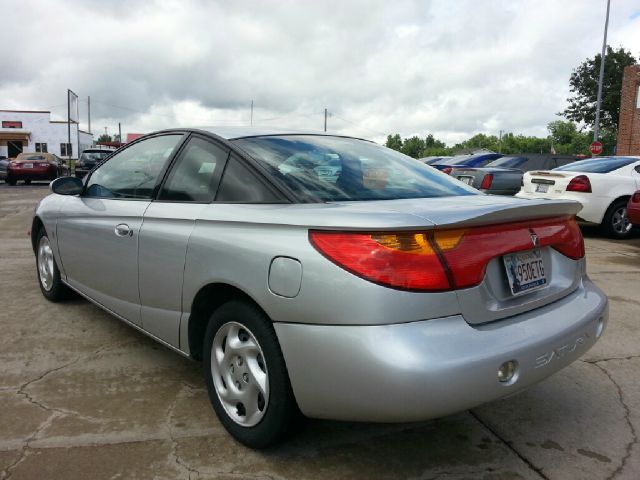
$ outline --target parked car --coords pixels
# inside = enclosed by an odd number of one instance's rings
[[[90,170],[94,168],[96,164],[104,160],[115,151],[115,149],[97,148],[90,148],[84,150],[75,166],[75,176],[82,179]]]
[[[452,158],[451,156],[431,156],[427,157],[419,158],[418,160],[425,164],[429,165],[440,162],[440,161]]]
[[[640,190],[633,194],[627,206],[627,215],[629,222],[635,226],[640,226]]]
[[[29,184],[34,181],[52,180],[60,176],[68,175],[68,169],[64,162],[54,154],[48,153],[28,153],[22,152],[14,159],[9,162],[5,181],[10,185],[15,185],[18,181],[22,180],[25,184]]]
[[[5,156],[0,156],[0,180],[6,180],[7,170],[8,165],[10,160],[12,160],[13,159],[9,159]]]
[[[175,129],[150,134],[123,147],[82,180],[72,177],[59,178],[50,185],[53,193],[38,204],[30,231],[41,292],[50,301],[60,301],[74,290],[137,329],[187,357],[202,360],[210,400],[222,424],[240,442],[258,449],[284,439],[303,416],[326,419],[392,422],[417,421],[445,415],[517,393],[575,361],[597,341],[607,325],[607,298],[586,276],[583,239],[573,216],[579,209],[578,203],[488,196],[402,154],[362,139],[249,128],[222,128],[209,130]],[[338,176],[317,174],[320,160],[330,164],[341,162]]]
[[[515,195],[521,188],[523,173],[532,170],[548,170],[576,161],[576,157],[534,154],[527,154],[520,156],[506,156],[490,162],[483,167],[469,168],[470,167],[455,168],[451,171],[450,175],[467,184],[479,189],[485,193],[499,195]]]
[[[502,157],[502,154],[494,153],[482,153],[484,154],[464,155],[455,156],[447,159],[443,159],[430,164],[433,167],[449,175],[454,168],[467,167],[481,167],[492,161]]]
[[[627,206],[630,196],[640,188],[640,157],[604,157],[578,161],[549,171],[533,171],[525,173],[523,177],[523,185],[517,196],[522,198],[537,199],[541,198],[574,200],[580,202],[582,207],[578,214],[578,218],[583,221],[600,225],[604,233],[614,238],[626,238],[631,234],[632,226],[627,217]]]

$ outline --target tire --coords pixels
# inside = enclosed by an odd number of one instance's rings
[[[72,297],[74,292],[61,281],[60,273],[55,260],[47,234],[44,228],[40,228],[36,238],[36,266],[40,289],[45,298],[52,302],[58,302]]]
[[[632,233],[632,226],[628,220],[627,215],[627,200],[621,199],[623,200],[617,200],[610,205],[605,214],[601,225],[601,229],[606,236],[616,239],[625,239],[630,237]]]
[[[211,316],[204,339],[203,368],[210,400],[219,419],[228,432],[241,443],[251,448],[262,449],[277,444],[291,435],[303,422],[293,394],[284,360],[271,320],[256,306],[243,300],[232,300],[219,307]]]
[[[31,184],[31,180],[24,180],[25,185],[29,185]]]
[[[16,184],[16,180],[12,178],[7,176],[5,180],[6,183],[11,186],[15,186]]]

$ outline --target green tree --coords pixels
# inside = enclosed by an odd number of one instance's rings
[[[106,134],[101,134],[98,139],[97,142],[112,142],[112,137],[109,135],[105,133]]]
[[[404,140],[402,147],[400,151],[406,155],[410,156],[414,158],[420,158],[422,153],[425,149],[425,141],[417,136],[413,136]]]
[[[588,58],[574,70],[570,77],[570,90],[574,96],[567,99],[569,106],[559,114],[570,120],[585,124],[593,129],[595,122],[597,94],[601,57],[598,53],[594,58]],[[634,56],[622,47],[616,50],[607,45],[607,53],[605,59],[602,93],[601,118],[601,124],[602,128],[616,132],[620,108],[621,87],[624,67],[638,63]]]
[[[385,144],[385,146],[394,150],[399,151],[402,149],[403,142],[399,134],[395,133],[397,134],[387,136],[387,140]]]

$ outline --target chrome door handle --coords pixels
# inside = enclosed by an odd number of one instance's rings
[[[122,237],[129,236],[133,236],[133,232],[131,228],[126,224],[122,223],[123,224],[118,224],[115,228],[115,234],[118,236]]]

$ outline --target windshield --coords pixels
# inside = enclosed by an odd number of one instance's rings
[[[303,201],[321,202],[336,201],[353,201],[437,197],[479,194],[476,190],[461,184],[450,177],[412,158],[370,142],[356,139],[326,136],[297,135],[293,136],[269,136],[239,139],[234,142],[267,168],[277,180],[283,183]]]
[[[585,160],[574,162],[564,166],[558,167],[552,170],[562,171],[596,173],[608,173],[612,171],[623,167],[635,162],[640,161],[636,158],[616,157],[606,157],[602,158],[598,158]]]
[[[523,157],[504,157],[490,162],[485,166],[489,167],[493,167],[514,168],[520,166],[525,163],[527,159]]]
[[[81,160],[86,161],[99,161],[105,158],[113,152],[109,151],[106,151],[102,152],[86,152],[82,153],[81,158]]]

